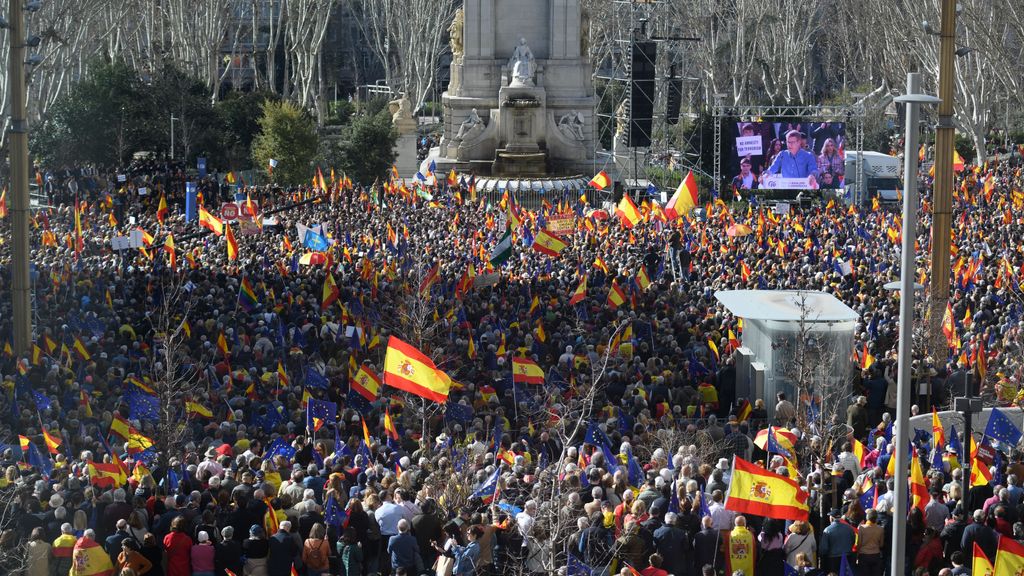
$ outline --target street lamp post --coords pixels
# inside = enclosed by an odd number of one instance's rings
[[[908,501],[902,496],[908,492],[908,478],[906,473],[910,455],[908,451],[909,435],[909,412],[913,334],[915,289],[915,255],[918,163],[917,159],[919,106],[925,103],[936,103],[940,100],[933,96],[920,94],[920,73],[909,73],[907,77],[907,93],[894,99],[907,105],[906,114],[904,169],[903,222],[899,332],[897,412],[895,427],[895,449],[896,467],[893,506],[893,520],[891,574],[902,574],[905,570],[905,536]]]
[[[25,70],[26,50],[23,0],[9,0],[9,84],[11,124],[9,152],[10,156],[12,239],[12,259],[11,263],[13,323],[13,352],[20,357],[29,353],[32,339],[31,291],[29,275],[30,265],[29,221],[30,217],[27,101]]]
[[[170,116],[170,149],[171,161],[175,160],[175,136],[174,125],[176,120],[178,120],[172,113]]]

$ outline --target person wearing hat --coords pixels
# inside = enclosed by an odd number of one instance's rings
[[[830,525],[824,529],[818,552],[826,570],[839,573],[842,557],[846,555],[849,562],[854,563],[856,560],[853,551],[856,540],[856,533],[852,527],[842,520],[842,513],[839,508],[835,508],[830,511]]]
[[[243,542],[242,547],[243,557],[245,558],[244,573],[248,576],[268,576],[267,564],[269,553],[269,543],[265,537],[263,529],[259,524],[253,524],[249,530],[249,538]]]
[[[197,542],[191,547],[191,556],[192,576],[213,576],[215,569],[215,556],[216,552],[208,532],[204,531],[200,531],[197,536]]]

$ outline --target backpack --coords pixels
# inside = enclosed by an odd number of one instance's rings
[[[325,539],[321,539],[316,546],[312,545],[313,540],[308,540],[305,544],[306,553],[304,561],[309,569],[317,571],[321,571],[326,570],[329,566],[328,551],[329,553],[329,545]]]

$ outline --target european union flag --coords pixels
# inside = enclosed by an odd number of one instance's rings
[[[701,488],[698,493],[699,495],[699,508],[701,517],[710,516],[710,510],[708,505],[706,495]]]
[[[286,457],[290,462],[294,457],[296,452],[295,448],[281,438],[277,438],[268,446],[265,453],[264,460],[268,460],[280,455]]]
[[[593,569],[589,566],[585,564],[574,555],[570,553],[568,557],[566,576],[593,576]]]
[[[343,508],[339,505],[332,495],[330,495],[325,503],[324,518],[325,523],[331,526],[341,527],[347,523],[347,514]]]
[[[784,576],[799,576],[799,573],[796,568],[787,563],[784,563]]]
[[[314,432],[325,424],[336,424],[337,404],[333,402],[311,398],[307,404],[307,430]]]
[[[32,393],[34,402],[38,412],[42,412],[50,409],[52,405],[50,400],[46,395],[39,391],[33,391]]]
[[[993,438],[1014,447],[1021,438],[1021,431],[1006,415],[997,408],[993,408],[989,418],[985,432],[985,436]]]
[[[842,556],[840,569],[839,576],[854,576],[853,572],[849,565],[847,555],[845,554]]]
[[[305,383],[306,387],[313,388],[327,389],[329,385],[329,382],[326,377],[321,374],[316,369],[307,369],[305,377]]]
[[[371,403],[368,401],[357,392],[350,389],[346,397],[346,406],[355,410],[362,415],[368,415],[372,410]]]
[[[445,415],[445,420],[463,423],[471,421],[473,417],[473,411],[472,407],[458,403],[452,402],[447,404]]]
[[[159,420],[159,399],[155,396],[144,393],[132,387],[126,394],[126,398],[129,405],[129,417],[133,420]]]
[[[673,480],[669,502],[668,511],[672,513],[679,514],[680,512],[680,504],[678,496],[677,488],[677,484],[676,480]]]
[[[28,463],[39,470],[45,478],[49,478],[52,474],[53,468],[53,464],[49,457],[44,458],[36,447],[34,443],[30,443],[28,448],[27,459]]]

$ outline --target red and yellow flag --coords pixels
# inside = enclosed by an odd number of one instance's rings
[[[372,369],[365,365],[361,365],[358,371],[350,384],[352,389],[371,402],[375,401],[378,397],[381,384],[380,378]]]
[[[598,173],[589,181],[588,186],[595,188],[599,190],[603,190],[611,184],[611,181],[607,173],[603,170]]]
[[[386,408],[384,418],[384,426],[385,432],[392,440],[397,441],[399,440],[399,435],[395,426],[390,416],[389,410]]]
[[[624,193],[623,197],[616,210],[616,215],[618,215],[622,225],[626,228],[632,228],[640,221],[642,217],[636,205],[630,197],[628,193]]]
[[[208,212],[204,207],[200,206],[199,209],[199,224],[219,236],[224,234],[224,225],[222,221]]]
[[[973,551],[972,576],[993,576],[994,572],[993,564],[978,544],[974,541],[973,546]]]
[[[109,576],[115,573],[110,556],[97,542],[91,539],[81,538],[74,546],[72,554],[72,572],[78,576]]]
[[[446,403],[451,385],[451,379],[442,371],[438,369],[430,359],[416,348],[392,335],[389,340],[384,363],[384,380],[385,384],[440,403]]]
[[[228,260],[233,261],[237,259],[238,255],[238,245],[231,228],[229,224],[225,224],[224,227],[226,240],[227,254]]]
[[[156,216],[159,223],[163,224],[169,212],[168,205],[164,194],[161,195],[159,202]]]
[[[911,454],[911,470],[909,486],[912,498],[912,506],[917,508],[924,512],[925,506],[929,503],[930,497],[927,485],[925,482],[921,465],[920,460],[916,455]]]
[[[613,310],[616,309],[626,301],[626,297],[624,292],[617,282],[617,280],[613,280],[612,284],[609,290],[606,302]]]
[[[515,357],[512,362],[513,368],[513,379],[514,383],[536,384],[535,385],[543,384],[545,380],[545,374],[543,369],[537,364],[528,358],[522,357]]]
[[[697,205],[699,194],[695,178],[691,170],[680,184],[676,191],[670,199],[664,210],[665,214],[670,220],[674,220],[679,217],[687,215]]]
[[[325,310],[328,308],[338,300],[340,296],[340,291],[334,279],[332,274],[328,272],[323,288],[322,295],[321,309]]]
[[[559,237],[550,233],[546,230],[542,230],[536,235],[533,245],[533,249],[546,255],[552,257],[559,257],[560,253],[567,247],[567,243]]]
[[[584,275],[579,284],[571,296],[569,301],[570,305],[574,306],[585,299],[586,296],[588,276]]]
[[[738,457],[734,457],[733,473],[725,505],[726,509],[741,513],[778,519],[806,521],[809,515],[808,494],[800,489],[799,484],[792,479],[775,474]]]
[[[1008,537],[1000,537],[998,545],[993,570],[993,574],[1012,576],[1016,576],[1024,573],[1024,545]],[[972,572],[972,574],[980,574],[977,572]]]

